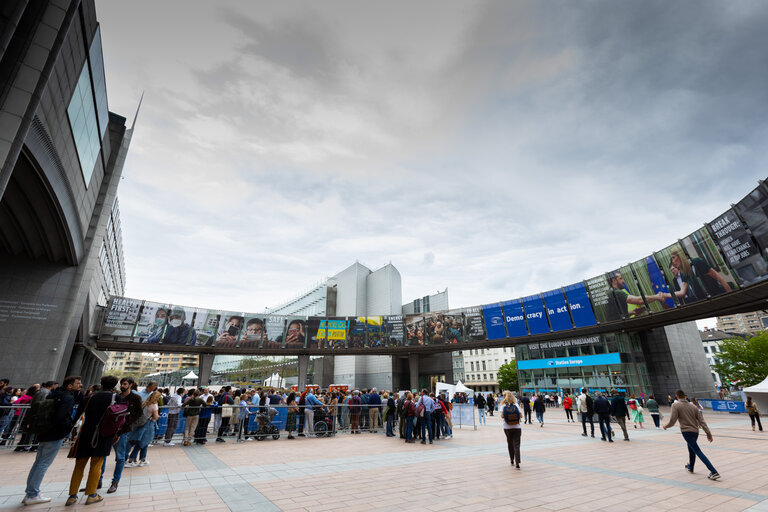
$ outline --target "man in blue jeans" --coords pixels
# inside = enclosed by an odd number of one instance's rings
[[[426,444],[426,438],[425,434],[428,430],[429,445],[433,443],[434,433],[432,427],[431,415],[435,408],[434,401],[429,397],[426,389],[422,389],[422,394],[416,405],[417,409],[421,403],[425,408],[421,426],[421,444]]]
[[[81,376],[70,376],[63,381],[63,385],[52,392],[50,398],[54,399],[52,428],[38,435],[39,445],[35,461],[29,471],[26,489],[22,504],[29,505],[51,502],[51,498],[40,495],[40,486],[46,472],[58,453],[64,440],[69,434],[73,426],[74,393],[82,389]]]
[[[710,461],[702,452],[697,442],[699,428],[703,429],[707,436],[709,442],[713,442],[713,437],[698,407],[686,400],[686,395],[681,389],[675,392],[677,400],[672,404],[669,422],[663,427],[666,430],[679,421],[681,433],[686,442],[689,455],[689,463],[684,466],[690,473],[694,473],[694,466],[697,455],[711,473],[707,476],[711,480],[716,480],[720,478],[720,475]]]

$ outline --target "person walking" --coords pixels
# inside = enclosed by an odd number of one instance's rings
[[[485,399],[481,393],[477,393],[475,396],[475,404],[477,408],[478,414],[478,424],[486,425],[486,413],[485,411],[486,403]]]
[[[645,405],[648,411],[652,418],[656,428],[659,429],[660,427],[660,416],[659,405],[657,401],[655,400],[654,395],[650,395],[646,401]]]
[[[609,401],[598,391],[597,396],[592,405],[595,414],[597,412],[599,425],[602,435],[601,440],[613,443],[612,435],[612,431],[610,423],[611,413],[611,406]],[[583,435],[586,436],[586,429]]]
[[[703,462],[710,472],[708,476],[709,480],[716,480],[720,478],[720,474],[718,472],[709,460],[703,453],[697,443],[700,428],[706,433],[707,439],[710,443],[713,442],[713,437],[711,432],[703,418],[702,412],[694,405],[685,400],[686,395],[681,389],[676,392],[677,401],[672,405],[669,422],[663,427],[665,430],[675,425],[676,421],[680,423],[680,431],[687,445],[689,456],[689,462],[685,466],[689,473],[693,473],[695,461],[697,456]]]
[[[748,396],[745,405],[748,414],[750,418],[753,432],[755,429],[755,425],[759,426],[759,431],[763,432],[760,416],[760,412],[756,404],[753,400],[751,396]]]
[[[143,423],[138,427],[134,429],[129,438],[129,442],[133,445],[132,449],[124,466],[129,468],[150,465],[146,459],[148,446],[154,438],[157,421],[159,417],[159,404],[162,399],[162,394],[157,391],[153,391],[142,404],[142,407],[145,418]]]
[[[544,423],[544,415],[546,408],[543,396],[539,394],[533,404],[533,409],[536,414],[537,420],[543,429]]]
[[[591,429],[590,435],[594,438],[594,417],[593,400],[591,396],[587,394],[587,389],[582,387],[582,394],[577,399],[577,408],[580,414],[583,430],[582,436],[586,437],[587,435],[586,423],[589,421]]]
[[[626,427],[626,418],[629,413],[626,403],[623,397],[619,395],[617,390],[613,389],[611,393],[613,397],[611,401],[612,416],[616,419],[617,423],[622,430],[624,437],[624,441],[630,441]]]
[[[167,423],[164,446],[171,447],[175,445],[172,441],[173,436],[177,428],[181,404],[182,404],[182,398],[185,392],[184,388],[179,387],[176,391],[176,393],[172,394],[168,397]]]
[[[65,505],[70,506],[78,501],[78,490],[83,477],[86,464],[90,461],[90,466],[85,491],[87,496],[86,505],[101,502],[104,498],[97,493],[97,487],[101,474],[101,468],[105,458],[110,452],[115,435],[101,435],[100,428],[102,421],[107,415],[107,410],[115,400],[114,388],[119,380],[113,376],[103,376],[101,380],[101,391],[92,393],[82,410],[77,413],[85,418],[70,453],[75,459],[75,464],[70,482],[69,495]]]
[[[495,401],[493,393],[489,393],[486,400],[489,415],[492,417],[495,409]]]
[[[141,421],[145,417],[142,407],[142,400],[138,394],[132,392],[134,381],[131,377],[125,377],[120,380],[120,392],[115,397],[115,404],[126,404],[128,408],[128,415],[124,425],[117,433],[117,440],[113,445],[115,456],[115,464],[112,481],[107,494],[113,493],[117,490],[126,461],[128,446],[128,442],[133,426],[137,421]],[[101,488],[103,476],[105,471],[106,462],[102,464],[101,475],[97,488]],[[81,493],[86,489],[80,489]]]
[[[192,397],[184,402],[181,407],[186,421],[183,438],[183,446],[191,446],[191,443],[195,435],[196,428],[199,421],[200,410],[205,405],[200,397],[200,390],[194,390]]]
[[[523,395],[522,400],[523,409],[524,413],[524,420],[525,418],[524,424],[532,424],[532,415],[531,402],[527,395]]]
[[[434,401],[429,397],[426,389],[422,389],[422,393],[418,402],[419,406],[423,405],[424,409],[421,426],[421,444],[426,444],[428,435],[429,444],[433,444],[434,432],[432,428],[432,423],[431,418],[435,408]]]
[[[40,486],[47,470],[57,455],[64,440],[69,434],[73,426],[74,393],[82,389],[81,376],[70,376],[64,380],[62,386],[55,389],[48,396],[53,399],[53,412],[50,427],[47,431],[39,433],[38,438],[39,444],[35,460],[28,474],[25,495],[22,501],[22,505],[30,505],[46,503],[51,501],[50,497],[40,495]]]
[[[633,393],[631,394],[628,403],[629,411],[632,417],[633,424],[635,429],[637,429],[639,424],[641,429],[644,429],[643,422],[644,424],[643,410],[642,406],[640,402]]]
[[[503,427],[507,442],[508,451],[511,463],[516,469],[520,470],[521,454],[520,456],[521,435],[522,431],[520,422],[523,417],[523,414],[512,391],[505,391],[503,401],[501,407],[501,414],[503,421]]]

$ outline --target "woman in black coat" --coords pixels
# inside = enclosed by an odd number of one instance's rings
[[[542,395],[538,395],[533,405],[533,409],[536,414],[537,419],[540,423],[540,427],[544,428],[543,427],[544,422],[543,417],[546,407],[544,402],[544,398]]]
[[[81,413],[84,417],[78,436],[70,453],[70,458],[74,457],[76,461],[70,483],[69,496],[66,505],[74,504],[79,499],[77,495],[87,462],[91,461],[85,491],[88,496],[86,504],[102,501],[102,497],[96,493],[98,483],[101,473],[101,467],[105,459],[109,455],[115,436],[100,436],[98,430],[101,421],[113,401],[113,392],[118,380],[115,376],[104,376],[101,380],[102,391],[94,393],[84,402]]]

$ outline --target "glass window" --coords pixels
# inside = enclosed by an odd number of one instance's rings
[[[84,64],[81,74],[67,110],[71,128],[77,151],[86,188],[88,187],[101,148],[100,141],[97,135],[97,125],[88,66]]]

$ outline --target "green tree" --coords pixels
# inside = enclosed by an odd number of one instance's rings
[[[731,338],[723,340],[720,345],[720,351],[716,357],[721,361],[713,366],[714,370],[719,373],[724,380],[732,382],[737,382],[739,386],[750,386],[761,382],[768,374],[768,331],[764,331],[748,339],[736,338]]]
[[[515,391],[519,390],[517,367],[516,361],[514,360],[506,364],[500,366],[497,373],[497,380],[499,387],[502,391],[508,390]]]

